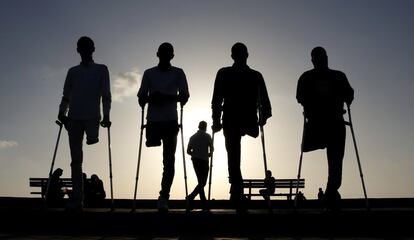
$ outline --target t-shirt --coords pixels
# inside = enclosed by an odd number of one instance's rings
[[[102,98],[103,115],[109,115],[111,104],[111,96],[109,74],[108,68],[102,64],[97,64],[92,61],[86,63],[82,62],[82,63],[69,69],[66,78],[64,85],[63,96],[60,106],[60,112],[66,112],[68,109],[68,117],[77,120],[85,120],[89,119],[100,118],[100,102]]]
[[[343,106],[345,102],[351,103],[354,97],[354,91],[350,85],[346,76],[343,72],[326,68],[327,69],[313,69],[306,72],[301,75],[298,81],[296,98],[299,103],[303,105],[306,117],[310,118],[333,117],[343,116],[344,111]]]
[[[230,128],[240,130],[243,135],[247,134],[256,138],[258,134],[258,109],[260,110],[263,118],[268,119],[271,115],[271,106],[266,87],[263,77],[261,73],[250,68],[246,65],[232,65],[234,66],[221,68],[217,73],[214,85],[214,90],[211,104],[213,113],[213,122],[219,122],[222,116],[223,128]],[[261,108],[259,109],[259,103],[261,104]]]
[[[207,161],[210,155],[210,154],[213,150],[212,138],[211,138],[210,134],[207,133],[203,131],[199,130],[198,132],[191,136],[191,137],[188,144],[187,151],[191,153],[192,158],[202,159]]]
[[[157,122],[173,121],[178,119],[177,109],[177,99],[188,99],[189,97],[188,85],[186,77],[182,69],[172,66],[165,70],[163,70],[156,66],[145,71],[143,75],[141,85],[137,95],[139,99],[142,98],[146,98],[150,99],[148,105],[147,120]],[[158,99],[150,101],[156,97]]]

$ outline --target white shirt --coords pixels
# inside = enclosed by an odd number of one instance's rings
[[[157,66],[146,70],[143,75],[141,85],[137,95],[138,98],[145,97],[151,97],[151,95],[161,94],[165,96],[170,96],[175,99],[178,94],[185,98],[189,98],[189,94],[187,80],[183,70],[179,68],[171,66],[166,70],[162,70]],[[177,108],[177,101],[148,102],[147,120],[156,122],[173,121],[178,119]]]
[[[213,146],[212,139],[210,135],[204,131],[198,130],[190,139],[188,144],[187,151],[192,157],[192,158],[196,158],[206,160],[208,160],[209,157],[211,152],[213,152]]]
[[[63,96],[60,106],[60,112],[65,112],[69,109],[68,116],[70,119],[81,120],[100,118],[100,100],[102,99],[103,115],[109,115],[111,104],[111,96],[109,74],[108,68],[102,64],[96,64],[92,61],[87,63],[82,63],[69,69],[66,78],[64,85]]]

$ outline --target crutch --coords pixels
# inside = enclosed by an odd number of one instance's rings
[[[303,157],[303,147],[305,135],[305,130],[306,118],[304,114],[303,113],[304,119],[303,130],[301,144],[300,150],[301,149],[299,161],[299,164],[297,177],[296,188],[296,192],[295,196],[296,196],[298,195],[299,185],[301,174],[302,163]],[[295,197],[294,206],[295,210],[297,208],[298,200],[298,199],[299,198]]]
[[[113,178],[112,171],[112,162],[111,145],[111,141],[110,128],[110,124],[107,128],[108,138],[108,145],[109,163],[109,170],[110,184],[111,202],[111,211],[115,210],[114,209],[113,189],[113,185],[112,176]]]
[[[265,143],[264,128],[262,123],[261,123],[263,119],[262,106],[261,95],[260,86],[258,87],[258,91],[259,117],[259,123],[261,135],[261,141],[263,153],[264,166],[265,176],[266,178],[267,169],[268,171],[267,162],[266,151],[265,147]],[[271,214],[272,211],[271,202],[270,198],[269,189],[267,189],[267,199],[268,209]]]
[[[56,143],[52,160],[51,167],[49,173],[49,178],[48,180],[46,189],[45,193],[45,197],[44,199],[46,204],[49,191],[50,185],[50,181],[52,177],[54,165],[57,153],[59,143],[62,129],[63,127],[63,123],[58,120],[56,120],[55,123],[59,126],[59,130]]]
[[[134,196],[133,203],[132,211],[135,211],[136,207],[136,202],[137,188],[139,175],[140,163],[141,159],[142,145],[143,131],[145,127],[144,122],[144,110],[145,106],[144,105],[141,109],[141,115],[140,134],[139,147],[138,156],[138,160],[136,173],[135,182]]]
[[[187,177],[186,165],[185,156],[184,142],[183,125],[183,106],[181,103],[180,116],[180,120],[181,136],[182,150],[183,164],[184,172],[185,190],[186,207],[187,211],[189,209],[188,194]]]
[[[358,149],[357,147],[355,135],[353,127],[353,122],[352,122],[350,106],[351,105],[347,104],[348,116],[348,118],[349,122],[346,122],[346,126],[347,124],[350,128],[353,140],[353,142],[355,150],[358,166],[362,184],[365,200],[365,202],[367,210],[369,210],[370,209],[366,191],[363,175],[360,159]]]
[[[213,151],[211,151],[210,162],[209,173],[210,171],[209,180],[208,197],[208,201],[210,201],[211,193],[212,176],[213,163],[213,159],[214,147],[214,137],[215,133],[213,130],[212,137],[212,142],[213,148],[209,150],[212,150],[213,150]]]

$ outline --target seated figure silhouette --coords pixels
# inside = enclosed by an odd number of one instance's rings
[[[305,152],[326,148],[328,163],[328,179],[325,194],[325,201],[328,209],[335,210],[339,210],[341,197],[339,191],[341,184],[343,159],[344,155],[346,130],[343,115],[345,113],[344,104],[350,105],[354,97],[354,91],[350,85],[346,76],[343,72],[328,68],[328,57],[325,49],[321,47],[315,47],[311,53],[311,59],[315,69],[304,72],[300,77],[298,81],[296,99],[303,106],[305,119],[305,125],[302,149]]]
[[[321,201],[319,202],[323,201],[324,196],[324,192],[323,192],[322,188],[319,188],[317,196],[318,197],[318,201]]]
[[[295,201],[296,199],[299,203],[305,201],[306,199],[306,198],[303,193],[304,192],[299,191],[297,195],[294,197],[296,198]]]
[[[63,171],[61,168],[57,168],[52,174],[50,181],[48,192],[46,198],[48,206],[54,207],[61,206],[63,203],[64,195],[65,195],[63,187],[61,180],[61,177],[63,173]]]
[[[85,191],[85,201],[87,205],[91,207],[95,207],[102,206],[106,197],[106,193],[104,189],[103,181],[96,174],[92,174],[90,180],[87,185],[88,185],[88,187]]]
[[[274,194],[275,190],[275,179],[272,175],[271,169],[266,171],[266,176],[264,180],[265,188],[266,189],[260,189],[259,192],[264,199],[267,200],[268,200],[271,194]]]

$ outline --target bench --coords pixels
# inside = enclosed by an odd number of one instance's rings
[[[275,190],[274,194],[269,195],[271,196],[279,196],[286,197],[288,201],[293,199],[291,198],[296,195],[296,191],[297,183],[299,188],[305,188],[305,179],[291,179],[275,179]],[[250,199],[257,196],[262,197],[262,196],[259,192],[260,189],[266,189],[264,179],[243,179],[243,189],[248,191],[244,193],[248,200],[252,200]]]
[[[31,191],[30,194],[41,195],[42,199],[46,198],[45,197],[48,179],[49,178],[29,178],[29,186],[33,188],[37,188],[40,190],[35,191]],[[62,187],[71,189],[73,185],[72,183],[72,179],[70,178],[62,178],[60,179],[62,186]]]

